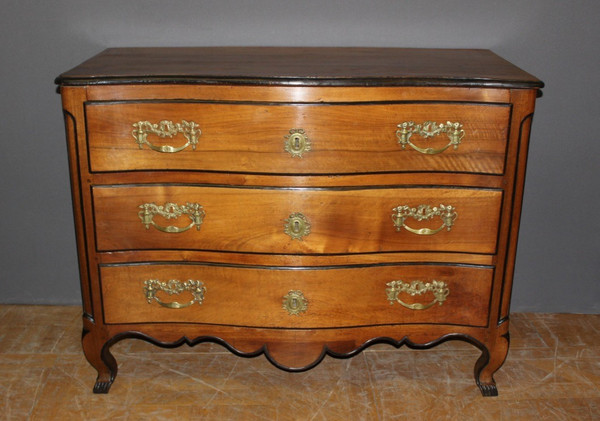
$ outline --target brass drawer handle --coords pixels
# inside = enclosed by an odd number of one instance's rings
[[[164,153],[174,153],[179,152],[191,145],[192,149],[195,151],[201,131],[198,124],[192,121],[181,120],[181,123],[174,123],[171,121],[163,120],[158,123],[154,124],[148,121],[140,121],[133,124],[134,129],[131,133],[141,149],[145,143],[151,150]],[[188,140],[184,145],[177,147],[168,145],[160,146],[156,146],[147,140],[148,134],[154,134],[162,138],[168,137],[172,138],[180,132]]]
[[[290,215],[288,219],[285,220],[284,229],[284,233],[288,235],[293,239],[302,240],[302,238],[310,234],[311,230],[311,225],[307,218],[303,214],[298,212]]]
[[[392,219],[397,231],[399,231],[403,228],[410,232],[419,235],[433,235],[439,232],[444,228],[450,231],[457,216],[454,206],[440,204],[439,208],[421,204],[416,209],[405,205],[401,205],[393,209]],[[432,219],[434,216],[438,216],[442,219],[443,225],[436,229],[422,228],[418,229],[412,228],[405,224],[405,220],[409,217],[419,221]]]
[[[403,149],[408,145],[420,153],[432,155],[442,153],[451,146],[456,150],[465,134],[462,123],[456,122],[448,122],[444,124],[437,124],[436,122],[426,121],[421,124],[416,124],[411,121],[400,123],[396,132],[398,143],[401,144]],[[433,137],[443,133],[446,134],[450,140],[448,144],[440,149],[428,148],[421,148],[412,143],[410,139],[413,134],[419,135],[425,139]]]
[[[206,288],[202,282],[198,280],[189,280],[182,282],[173,279],[166,282],[161,282],[158,280],[151,279],[144,282],[144,290],[147,301],[150,305],[154,300],[161,306],[172,309],[179,309],[188,307],[196,303],[202,305],[206,291]],[[180,294],[187,291],[191,293],[194,297],[191,301],[182,304],[176,301],[170,302],[163,302],[156,294],[161,291],[169,295]]]
[[[150,229],[150,225],[154,226],[157,230],[168,233],[179,233],[187,231],[194,226],[199,230],[205,216],[205,212],[200,204],[196,203],[190,203],[180,206],[174,203],[167,203],[163,206],[159,206],[154,203],[145,203],[139,206],[140,210],[138,215],[146,229]],[[187,227],[165,226],[159,226],[153,219],[155,215],[159,215],[167,219],[174,219],[186,214],[190,218],[191,222]]]
[[[311,143],[304,130],[300,129],[294,128],[289,131],[289,135],[284,136],[286,140],[285,139],[284,147],[285,151],[289,153],[293,158],[297,157],[302,158],[304,153],[311,150]]]
[[[306,312],[308,305],[308,300],[306,299],[301,291],[291,290],[283,298],[283,308],[291,315],[298,315],[301,313]]]
[[[446,282],[433,280],[432,282],[425,283],[421,281],[414,281],[409,284],[399,280],[387,283],[388,288],[386,290],[388,300],[390,301],[390,305],[393,305],[394,301],[411,310],[425,310],[437,303],[441,306],[446,299],[450,292]],[[433,293],[434,297],[433,301],[427,304],[416,303],[408,304],[402,301],[398,296],[402,293],[406,293],[411,296],[422,295],[429,292]]]

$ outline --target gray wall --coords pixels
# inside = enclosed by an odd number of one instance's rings
[[[513,299],[513,311],[600,313],[599,172],[600,134],[596,127],[600,114],[598,79],[600,69],[600,35],[597,19],[600,14],[599,0],[409,1],[378,0],[350,1],[245,0],[187,1],[62,0],[58,1],[4,1],[0,15],[0,74],[1,92],[0,147],[2,203],[0,210],[0,303],[78,304],[80,296],[62,116],[59,96],[54,92],[53,77],[105,48],[111,46],[255,45],[326,46],[391,46],[468,48],[489,48],[545,81],[544,97],[539,101],[534,122]]]

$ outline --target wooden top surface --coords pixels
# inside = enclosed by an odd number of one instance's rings
[[[57,77],[56,83],[62,85],[78,85],[116,83],[211,83],[265,85],[379,86],[468,86],[528,88],[542,88],[544,83],[488,50],[452,49],[358,48],[305,47],[166,47],[162,48],[110,48]]]

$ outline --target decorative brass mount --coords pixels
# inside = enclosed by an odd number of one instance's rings
[[[396,133],[399,142],[404,150],[407,144],[420,153],[432,155],[442,153],[451,146],[456,150],[465,134],[462,123],[457,122],[448,122],[444,124],[437,124],[436,122],[426,121],[421,124],[416,124],[411,121],[399,123]],[[450,140],[448,144],[440,149],[428,148],[420,148],[410,141],[412,135],[416,134],[426,139],[442,134],[446,134]]]
[[[414,281],[409,284],[400,280],[396,280],[385,284],[389,287],[386,290],[387,298],[390,302],[390,305],[393,305],[394,301],[411,310],[425,310],[437,303],[441,306],[446,299],[450,292],[446,283],[442,281],[438,281],[434,280],[427,283],[420,281]],[[424,294],[428,292],[432,292],[434,296],[434,300],[427,304],[416,303],[408,304],[402,301],[398,296],[402,293],[406,293],[412,296]]]
[[[174,123],[168,120],[163,120],[158,123],[154,124],[148,121],[140,121],[133,124],[134,129],[131,133],[141,149],[145,143],[151,150],[164,153],[174,153],[179,152],[191,145],[192,149],[195,150],[201,133],[198,124],[192,121],[188,121],[184,120],[180,123]],[[168,137],[172,138],[181,132],[187,141],[184,145],[177,147],[168,145],[160,146],[156,146],[147,140],[148,134],[154,134],[162,138]]]
[[[289,131],[290,134],[285,136],[286,140],[284,144],[284,148],[293,158],[297,157],[302,158],[304,153],[311,150],[311,143],[304,130],[305,129],[298,129],[294,128]]]
[[[179,233],[184,232],[195,226],[199,231],[205,215],[205,212],[200,204],[196,203],[190,203],[180,206],[174,203],[167,203],[163,206],[159,206],[154,203],[144,203],[138,207],[142,210],[137,213],[143,225],[149,230],[150,224],[160,231],[170,233]],[[188,226],[183,227],[169,226],[161,226],[155,223],[153,219],[155,215],[159,215],[167,219],[173,219],[185,214],[190,218],[191,222]]]
[[[177,280],[170,280],[167,282],[161,282],[158,280],[151,279],[144,282],[144,291],[148,303],[155,301],[163,307],[174,309],[179,309],[188,307],[195,303],[202,304],[204,299],[206,288],[202,282],[198,280],[188,280],[184,282],[181,282]],[[155,295],[161,291],[170,295],[179,294],[186,291],[190,292],[194,297],[191,301],[182,304],[176,301],[170,302],[165,302]]]
[[[298,315],[306,311],[308,306],[308,300],[306,299],[301,291],[291,290],[283,298],[283,308],[291,315]]]
[[[392,219],[397,231],[399,231],[403,228],[410,232],[419,235],[432,235],[438,233],[445,227],[450,231],[457,216],[454,206],[440,204],[440,207],[432,207],[428,205],[421,204],[416,209],[405,205],[400,205],[393,209]],[[442,226],[436,229],[424,228],[417,229],[409,227],[405,224],[405,220],[409,217],[419,221],[432,219],[435,216],[439,216],[443,222]]]
[[[301,213],[297,212],[290,215],[288,219],[285,220],[284,229],[285,234],[289,235],[293,239],[302,240],[302,238],[310,234],[311,230],[311,225],[306,217]]]

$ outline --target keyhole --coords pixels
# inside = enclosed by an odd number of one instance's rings
[[[295,298],[294,297],[291,301],[291,303],[290,307],[293,309],[297,309],[298,307],[298,300]]]
[[[300,221],[297,220],[293,222],[293,229],[294,233],[299,233],[301,229],[301,226]]]
[[[300,136],[296,135],[294,138],[293,146],[295,150],[300,150],[301,148],[301,141]]]

